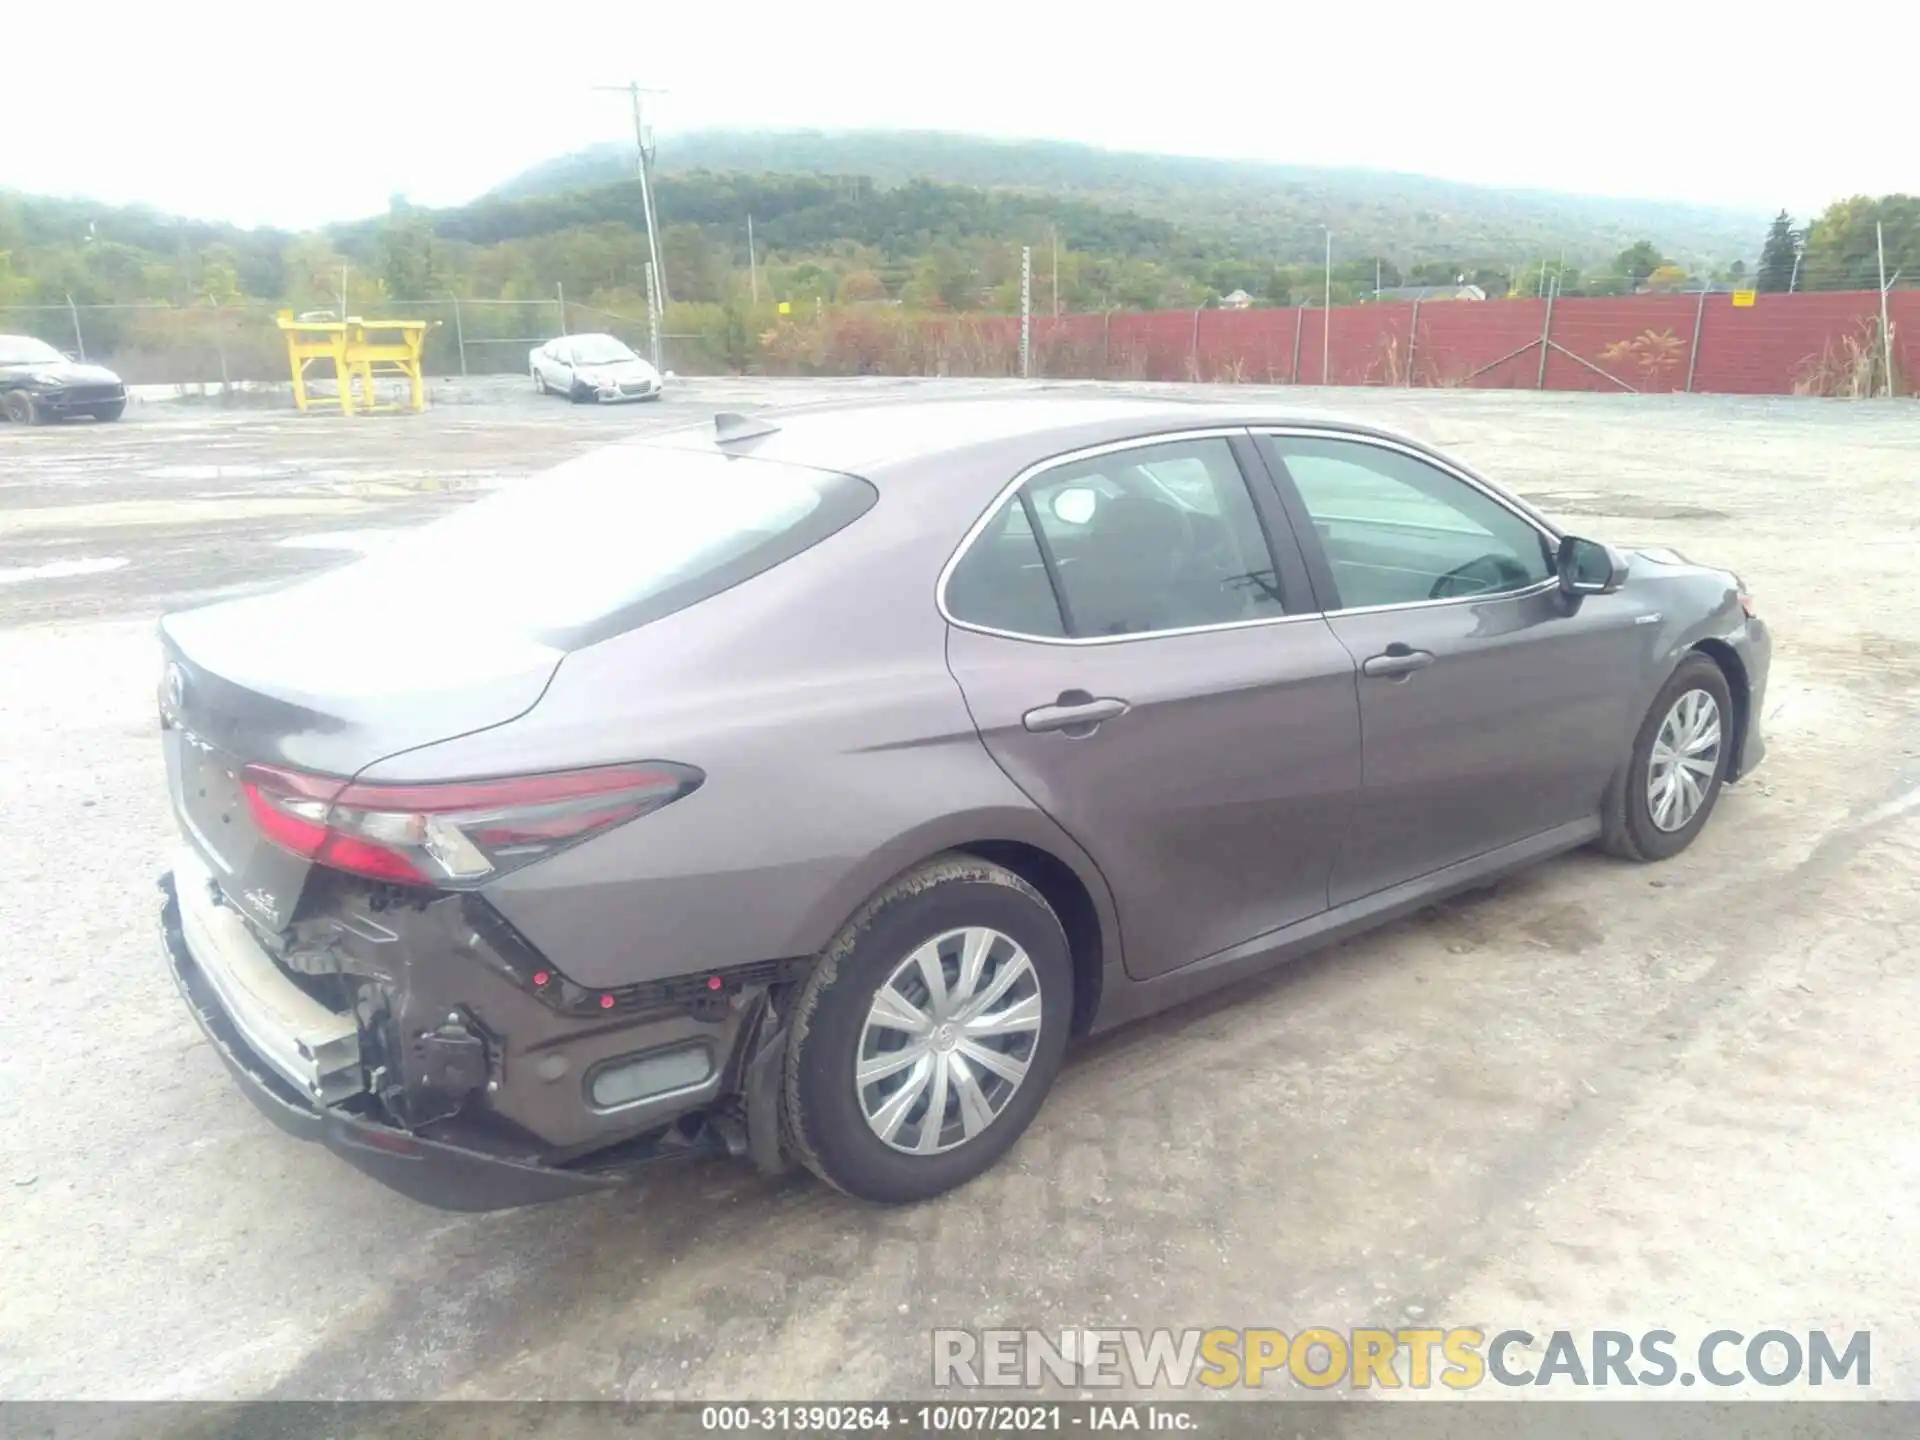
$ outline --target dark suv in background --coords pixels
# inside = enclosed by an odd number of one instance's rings
[[[105,421],[118,420],[124,412],[127,398],[124,384],[112,371],[69,358],[53,347],[33,337],[0,334],[0,414],[12,423],[29,424],[82,416]]]

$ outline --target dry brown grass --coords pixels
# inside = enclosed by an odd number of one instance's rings
[[[1872,398],[1889,393],[1902,394],[1903,388],[1896,361],[1891,387],[1886,366],[1887,345],[1883,343],[1879,322],[1876,318],[1859,321],[1854,332],[1829,341],[1820,353],[1803,361],[1793,380],[1793,394],[1841,398]],[[1888,339],[1895,339],[1895,326],[1888,326]]]

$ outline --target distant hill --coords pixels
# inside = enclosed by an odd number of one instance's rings
[[[1713,265],[1756,255],[1768,215],[1677,203],[1482,187],[1416,175],[1115,151],[1070,142],[994,139],[939,132],[797,131],[704,131],[662,138],[657,156],[662,174],[692,171],[862,176],[885,188],[918,180],[1091,201],[1178,224],[1184,231],[1245,255],[1299,264],[1319,257],[1328,224],[1345,254],[1380,254],[1402,265],[1457,256],[1517,264],[1550,256],[1592,265],[1645,238],[1679,261]],[[544,162],[504,182],[493,194],[502,200],[541,197],[633,176],[633,147],[610,142]]]

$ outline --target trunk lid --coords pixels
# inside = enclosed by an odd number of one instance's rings
[[[282,930],[293,912],[311,863],[267,841],[254,822],[242,784],[244,767],[255,762],[347,781],[380,760],[511,722],[535,707],[566,653],[635,629],[739,584],[818,543],[864,513],[878,492],[851,476],[684,446],[640,443],[609,447],[514,485],[379,547],[354,563],[278,591],[169,616],[160,623],[167,668],[162,686],[170,781],[180,822],[228,895],[264,930]],[[540,756],[515,752],[510,764],[539,770]],[[483,778],[459,773],[431,777],[448,780]]]
[[[327,576],[283,591],[167,616],[160,625],[164,662],[160,699],[170,796],[180,826],[230,899],[269,933],[285,928],[299,898],[311,862],[268,842],[255,824],[241,783],[244,766],[258,762],[346,780],[382,758],[513,720],[538,702],[562,653],[531,638],[437,624],[415,626],[380,587],[351,594]]]

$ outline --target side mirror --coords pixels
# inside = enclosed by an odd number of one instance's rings
[[[74,351],[61,351],[62,357],[71,362],[78,362],[78,357]]]
[[[1578,596],[1615,593],[1626,581],[1628,570],[1626,559],[1600,542],[1569,535],[1561,539],[1557,555],[1557,567],[1560,589],[1565,595]]]

